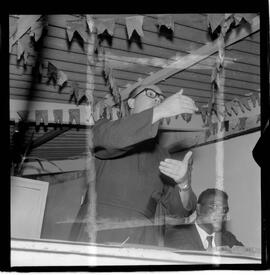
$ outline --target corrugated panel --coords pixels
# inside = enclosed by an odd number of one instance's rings
[[[115,29],[113,38],[108,40],[104,39],[102,43],[108,61],[113,68],[113,75],[118,88],[125,88],[127,84],[132,84],[140,78],[146,78],[150,72],[156,72],[174,60],[175,55],[183,56],[201,47],[211,40],[207,30],[205,14],[178,14],[173,15],[175,22],[175,29],[172,37],[158,32],[157,21],[157,15],[144,15],[144,36],[139,40],[128,41],[125,20],[126,14],[116,15],[95,15],[96,18],[107,17],[116,19]],[[49,15],[49,28],[43,40],[42,57],[45,66],[40,84],[32,77],[32,67],[35,62],[36,52],[30,53],[27,66],[23,66],[22,62],[17,63],[16,46],[14,46],[10,55],[10,98],[26,99],[31,91],[31,99],[40,101],[69,103],[70,95],[70,87],[66,87],[60,90],[51,83],[47,84],[47,61],[51,62],[60,70],[66,73],[69,80],[77,82],[82,90],[88,81],[86,76],[87,60],[86,55],[87,43],[80,44],[75,36],[72,42],[68,42],[66,31],[66,20],[78,18],[72,15]],[[225,101],[231,100],[237,96],[242,96],[259,90],[260,84],[260,33],[258,32],[228,47],[225,52],[226,60]],[[184,88],[184,94],[191,96],[198,104],[207,104],[211,93],[210,83],[212,70],[216,54],[158,84],[167,95],[177,92],[180,88]],[[82,128],[79,132],[73,129],[57,137],[32,151],[31,155],[52,159],[64,159],[86,153],[86,132]],[[102,64],[98,62],[93,71],[95,89],[94,96],[98,99],[103,97],[109,92],[102,75]],[[16,17],[10,15],[10,26],[16,22]],[[40,132],[34,134],[36,138],[42,135],[42,127]],[[72,107],[74,103],[70,103]]]
[[[159,70],[162,66],[147,66],[136,63],[138,58],[143,58],[146,60],[152,58],[163,58],[165,62],[170,60],[177,53],[184,55],[210,41],[208,33],[206,29],[206,19],[204,15],[174,15],[175,23],[175,32],[172,40],[158,34],[158,30],[156,25],[157,19],[157,15],[145,16],[144,23],[144,36],[141,40],[141,44],[128,42],[125,27],[125,23],[124,19],[126,15],[102,15],[102,17],[113,17],[117,19],[114,35],[110,45],[106,40],[102,41],[106,51],[111,57],[111,64],[119,64],[114,70],[115,81],[120,88],[124,88],[126,84],[132,83],[138,79],[146,77],[149,73]],[[65,26],[66,20],[71,18],[70,16],[60,15],[49,16],[50,23],[46,39],[44,41],[44,45],[43,56],[45,60],[50,61],[67,74],[70,80],[74,80],[78,82],[81,88],[84,88],[86,83],[86,55],[81,46],[75,41],[69,44],[67,41]],[[230,89],[230,93],[238,93],[239,85],[244,90],[248,84],[247,92],[254,89],[258,86],[259,74],[259,35],[255,34],[250,38],[244,40],[230,47],[226,52],[226,57],[233,61],[227,67],[226,76],[226,81]],[[206,60],[200,63],[206,66],[205,69],[190,69],[197,74],[187,78],[180,73],[171,78],[167,81],[169,93],[174,91],[170,86],[182,87],[186,88],[186,93],[192,96],[197,95],[198,99],[205,96],[204,91],[209,89],[211,70],[212,59],[210,62]],[[16,62],[15,47],[13,47],[13,55],[11,55],[11,94],[18,96],[29,89],[31,81],[31,65],[25,72],[30,74],[27,80],[22,76],[22,68],[16,66]],[[59,101],[67,102],[70,94],[69,89],[63,89],[60,94],[58,90],[51,85],[46,84],[46,74],[41,83],[36,85],[34,94],[37,99],[46,99],[46,93],[48,99],[55,99]],[[100,64],[95,73],[95,95],[103,97],[109,90],[104,84],[104,80],[101,74]],[[134,61],[126,60],[123,63],[123,57],[132,57]],[[249,80],[245,83],[239,83],[238,80]],[[32,55],[29,59],[30,65],[32,61]]]
[[[29,155],[29,157],[36,157],[43,158],[47,160],[62,160],[66,159],[79,158],[86,155],[88,151],[87,131],[90,131],[86,129],[78,129],[72,128],[64,133],[45,143],[38,147],[33,149]],[[28,144],[33,132],[33,141],[52,130],[53,132],[54,128],[49,126],[46,133],[42,125],[37,132],[34,126],[30,126],[28,130],[25,135],[24,141],[24,145]],[[10,149],[12,150],[13,146],[13,142],[12,138],[14,131],[14,127],[15,126],[11,125],[10,130]]]

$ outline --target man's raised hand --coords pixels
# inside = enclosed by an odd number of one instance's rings
[[[173,116],[185,113],[193,113],[198,110],[198,109],[195,104],[195,103],[190,97],[183,95],[183,89],[180,90],[180,91],[174,94],[167,98],[160,104],[153,109],[158,113],[159,119]]]
[[[189,174],[189,169],[192,164],[192,151],[189,151],[185,156],[183,160],[181,161],[172,159],[168,159],[168,158],[163,161],[160,162],[159,168],[160,172],[166,175],[171,178],[178,184],[180,184],[186,182],[188,178]]]

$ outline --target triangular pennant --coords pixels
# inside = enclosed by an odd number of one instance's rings
[[[110,94],[108,94],[105,96],[104,103],[106,106],[111,106],[111,107],[115,105],[115,102],[112,95]]]
[[[112,74],[112,72],[109,77],[109,81],[108,79],[109,82],[109,86],[111,90],[115,89],[114,77],[113,79]]]
[[[224,17],[226,21],[231,15],[232,17],[232,13],[225,13]]]
[[[72,101],[73,97],[75,102],[77,104],[78,104],[79,94],[79,86],[77,82],[73,81],[71,83],[71,92],[70,101]]]
[[[27,120],[29,115],[29,111],[17,111],[17,113],[22,121],[26,121]]]
[[[71,41],[73,37],[75,31],[77,31],[77,32],[85,42],[87,41],[86,24],[84,20],[67,20],[66,23],[66,28],[68,35],[69,41]]]
[[[97,33],[98,35],[101,34],[105,31],[107,31],[112,37],[114,33],[115,21],[115,19],[113,18],[107,19],[107,18],[105,19],[97,19],[95,22],[97,30]]]
[[[218,131],[218,124],[216,121],[214,124],[213,122],[211,129],[212,127],[212,131],[213,135],[216,135]]]
[[[91,87],[86,90],[85,91],[85,96],[86,96],[88,101],[91,106],[90,105],[92,111],[93,109],[93,100],[94,102],[93,93],[93,89],[95,89]]]
[[[121,112],[119,108],[117,108],[117,114],[116,112],[117,117],[114,119],[119,119],[123,116],[121,116]]]
[[[253,94],[250,96],[250,98],[252,102],[253,108],[257,107],[256,106],[256,98],[255,93],[251,93]]]
[[[226,114],[229,114],[227,115],[232,116],[231,104],[232,103],[229,102],[225,103],[224,107],[225,105],[225,110]]]
[[[67,26],[66,30],[68,37],[69,42],[71,42],[72,41],[75,30],[68,26]]]
[[[76,31],[77,31],[84,41],[85,42],[87,41],[88,37],[88,36],[86,32],[87,26],[86,27],[86,22],[85,20],[81,20],[81,22],[77,24],[77,26]]]
[[[19,39],[17,42],[17,60],[20,60],[24,52],[24,50],[23,46],[20,41]]]
[[[131,17],[126,17],[126,25],[128,34],[128,38],[130,39],[134,30],[139,34],[137,35],[143,36],[143,28],[142,30],[144,16],[133,16]]]
[[[225,17],[225,14],[208,14],[207,17],[207,25],[211,27],[212,34],[214,32],[219,25],[221,25],[221,24]]]
[[[229,29],[231,25],[234,21],[234,18],[231,16],[230,16],[226,18],[226,13],[225,16],[225,21],[222,25],[221,30],[222,37],[223,36],[224,38]]]
[[[93,117],[95,122],[99,120],[100,116],[100,111],[101,107],[100,104],[101,104],[99,100],[98,102],[94,104],[93,109]]]
[[[104,77],[106,81],[106,84],[108,84],[109,78],[112,72],[112,70],[108,62],[105,62],[104,67],[103,74],[104,72]]]
[[[58,69],[50,62],[48,62],[48,69],[47,73],[48,81],[49,83],[52,78],[53,81],[55,85],[57,81]]]
[[[212,115],[215,115],[220,122],[223,117],[223,115],[218,109],[218,108],[217,104],[213,104],[212,109]]]
[[[43,63],[39,60],[38,59],[35,63],[35,65],[33,67],[33,75],[40,81],[41,81],[43,69]]]
[[[75,122],[78,126],[80,123],[80,110],[78,109],[70,109],[68,110],[69,116],[69,123],[72,124],[73,122],[74,119],[75,121]]]
[[[58,84],[61,88],[65,82],[67,82],[68,79],[66,75],[63,71],[58,70],[57,75],[57,86]]]
[[[95,26],[94,21],[94,20],[92,16],[87,14],[86,17],[87,24],[90,31],[92,33],[94,29],[94,24]]]
[[[255,98],[258,103],[259,106],[260,104],[260,94],[257,92],[254,93]]]
[[[235,17],[239,23],[242,19],[243,17],[248,23],[252,23],[253,18],[257,15],[253,13],[254,14],[250,13],[235,13],[234,15],[234,19]]]
[[[236,99],[234,99],[235,104],[237,105],[237,103],[243,113],[245,113],[245,110],[243,105],[240,99],[238,98]]]
[[[249,97],[243,97],[238,99],[240,100],[242,105],[248,110],[251,111],[251,108],[249,104]]]
[[[80,90],[78,94],[79,94],[78,97],[78,104],[79,106],[82,102],[87,101],[85,102],[89,103],[88,99],[86,95],[86,91],[84,90]]]
[[[31,51],[32,45],[32,44],[30,36],[27,33],[18,40],[17,53],[17,59],[20,60],[23,54],[24,62],[25,65],[27,63],[27,59],[29,54],[32,50]],[[19,50],[19,54],[18,52]]]
[[[210,127],[206,129],[205,132],[205,141],[207,141],[207,140],[211,135],[211,131]]]
[[[230,117],[232,115],[232,111],[235,115],[238,115],[238,110],[239,104],[234,103],[236,102],[230,101],[232,102],[227,102],[225,105],[226,111]]]
[[[223,121],[221,122],[220,131],[222,132],[225,128],[225,121]]]
[[[205,107],[199,106],[199,108],[202,118],[202,120],[205,124],[207,113],[207,107]]]
[[[44,123],[44,125],[48,125],[48,110],[36,110],[35,112],[35,116],[36,120],[35,118],[36,124],[37,126],[41,124],[39,123]]]
[[[157,25],[158,23],[160,29],[161,26],[166,26],[167,28],[172,30],[173,32],[174,30],[174,21],[172,17],[172,15],[158,15]]]
[[[17,31],[17,22],[15,23],[9,27],[9,38],[11,38],[14,34],[15,36],[15,34]]]
[[[192,117],[192,114],[190,113],[182,113],[181,116],[185,122],[186,121],[188,123],[189,123]]]
[[[229,120],[225,120],[227,121],[224,121],[225,126],[225,130],[228,131],[229,131],[229,125],[230,121]]]
[[[104,112],[105,110],[104,115],[104,117],[109,120],[113,119],[112,118],[112,107],[110,106],[106,106],[105,104]]]
[[[171,120],[171,119],[172,118],[168,117],[166,118],[165,118],[167,125],[169,125]]]
[[[239,120],[239,130],[244,130],[246,126],[246,123],[247,117],[240,117]]]
[[[54,121],[54,122],[58,124],[62,124],[63,120],[63,110],[61,109],[55,109],[54,111],[53,109]]]
[[[258,114],[257,118],[256,123],[259,123],[261,120],[261,114]]]
[[[112,88],[112,91],[111,92],[115,102],[119,107],[121,102],[121,97],[120,93],[119,88],[115,87],[117,86],[115,84]]]
[[[42,34],[44,23],[43,21],[36,21],[32,27],[31,25],[31,31],[30,36],[34,36],[35,41],[38,41],[40,38]]]
[[[231,104],[231,110],[235,113],[233,114],[238,115],[240,105],[239,107],[239,105],[237,101],[232,101]]]
[[[128,109],[127,102],[123,100],[121,100],[120,105],[120,109],[121,117],[125,117],[128,113]]]

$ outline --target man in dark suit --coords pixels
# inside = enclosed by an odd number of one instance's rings
[[[243,246],[243,244],[237,240],[233,234],[225,229],[226,216],[229,210],[228,203],[228,196],[225,192],[218,189],[213,188],[211,189],[207,189],[199,195],[196,211],[197,215],[195,223],[183,225],[177,225],[167,229],[165,237],[165,246],[187,250],[210,250],[215,247],[222,246],[229,246],[230,248],[234,246]]]

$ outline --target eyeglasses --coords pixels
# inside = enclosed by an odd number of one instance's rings
[[[211,204],[207,205],[208,209],[212,212],[217,212],[221,213],[226,214],[229,212],[229,208],[228,206],[224,206],[215,204]]]
[[[154,99],[158,97],[161,102],[166,98],[164,96],[157,93],[154,90],[150,89],[146,89],[137,94],[134,98],[136,97],[143,92],[145,92],[145,95],[150,98]]]

